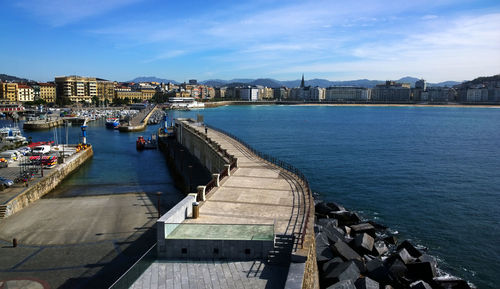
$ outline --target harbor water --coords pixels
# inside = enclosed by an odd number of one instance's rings
[[[318,193],[321,199],[341,203],[349,209],[358,211],[362,216],[390,227],[393,232],[398,232],[398,239],[408,239],[427,248],[429,253],[437,257],[441,269],[470,281],[479,288],[498,288],[500,277],[497,273],[500,256],[498,244],[500,240],[500,131],[500,108],[390,107],[340,106],[336,107],[316,106],[227,106],[218,108],[184,112],[175,112],[173,116],[194,117],[198,114],[203,114],[206,123],[223,129],[237,136],[258,150],[279,158],[299,168],[309,179],[312,190]]]
[[[162,153],[158,150],[152,150],[136,151],[136,138],[141,135],[148,139],[157,129],[159,125],[149,126],[146,131],[140,132],[121,133],[117,130],[106,128],[104,119],[88,123],[87,134],[87,141],[93,145],[94,155],[92,159],[87,162],[77,171],[65,180],[52,192],[44,197],[70,197],[96,195],[132,193],[142,192],[149,193],[162,192],[163,204],[169,208],[175,204],[184,197],[175,187]],[[74,125],[67,128],[63,127],[42,131],[25,131],[24,135],[31,138],[33,142],[40,141],[56,141],[60,144],[66,143],[66,139],[72,144],[81,142],[81,132],[80,125]]]

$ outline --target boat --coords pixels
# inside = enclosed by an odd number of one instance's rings
[[[136,144],[136,148],[137,150],[152,149],[156,149],[157,147],[157,140],[156,135],[152,135],[152,138],[151,138],[147,140],[142,136],[139,136],[137,139]]]
[[[145,146],[146,141],[145,140],[143,136],[139,136],[136,141],[136,149],[139,150],[143,150]]]
[[[119,118],[107,118],[106,121],[106,127],[109,128],[114,128],[118,126],[119,126],[120,123]]]
[[[27,139],[22,134],[20,129],[16,127],[2,127],[4,128],[0,128],[0,138],[2,142],[6,142],[17,143],[25,144],[27,143]]]

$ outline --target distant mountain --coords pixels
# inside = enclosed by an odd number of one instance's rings
[[[291,88],[300,86],[301,81],[300,79],[288,81],[281,81],[269,78],[262,78],[260,79],[233,79],[229,80],[215,79],[200,81],[199,83],[210,86],[217,87],[227,86],[231,87],[249,85],[259,85],[274,88],[284,86]],[[373,80],[365,79],[341,81],[332,81],[324,79],[312,79],[304,81],[306,86],[317,86],[326,88],[332,86],[355,86],[359,87],[372,88],[379,84],[385,83],[385,80]],[[129,82],[152,82],[152,81],[165,83],[170,82],[177,84],[180,83],[173,80],[163,79],[155,77],[138,77]],[[410,83],[413,88],[415,86],[415,82],[419,80],[419,78],[408,76],[396,80],[396,82],[405,83]],[[446,82],[434,83],[428,83],[427,86],[446,86],[451,87],[461,82],[447,81]]]
[[[428,83],[428,86],[431,87],[452,87],[461,83],[462,82],[450,81],[444,81],[446,82],[434,83]]]
[[[0,74],[0,81],[11,82],[29,82],[30,80],[22,78],[21,78],[14,76],[4,74]]]
[[[179,84],[177,81],[173,80],[159,78],[152,76],[147,77],[143,76],[144,77],[138,77],[132,80],[126,82],[153,82],[166,83],[170,82],[175,84]]]

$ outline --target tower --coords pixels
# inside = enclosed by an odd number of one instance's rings
[[[300,88],[304,88],[305,86],[304,79],[304,75],[303,73],[302,78]]]

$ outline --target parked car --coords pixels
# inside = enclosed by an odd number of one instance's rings
[[[0,185],[2,185],[4,187],[9,187],[13,185],[15,183],[12,180],[1,177],[0,178]]]

